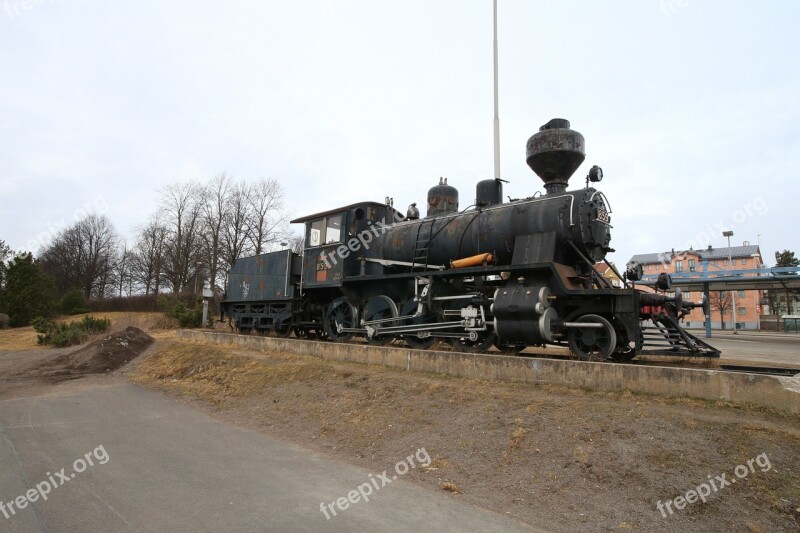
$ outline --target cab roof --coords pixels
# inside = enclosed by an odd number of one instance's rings
[[[397,211],[383,203],[377,202],[368,201],[364,202],[360,202],[309,215],[297,218],[289,222],[292,223],[300,223],[321,218],[326,216],[343,212],[359,207],[370,206],[392,209],[398,213],[400,212]]]

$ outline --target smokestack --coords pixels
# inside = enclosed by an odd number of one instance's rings
[[[542,179],[547,195],[566,191],[569,179],[585,159],[584,144],[584,137],[578,132],[570,129],[570,122],[565,119],[552,119],[528,140],[526,148],[526,161],[530,168]]]

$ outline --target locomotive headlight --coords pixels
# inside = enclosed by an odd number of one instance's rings
[[[601,167],[595,165],[589,170],[588,180],[594,183],[600,182],[603,178],[603,172]]]

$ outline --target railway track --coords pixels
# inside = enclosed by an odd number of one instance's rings
[[[800,368],[770,367],[755,366],[735,365],[724,365],[720,365],[718,369],[731,372],[750,373],[768,375],[791,377],[800,375]]]

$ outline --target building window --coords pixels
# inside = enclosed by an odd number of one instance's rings
[[[696,270],[696,266],[695,259],[689,259],[688,264],[690,273],[691,272],[695,272]]]
[[[740,290],[738,293],[737,297],[741,299],[744,299],[745,297],[745,291]]]
[[[732,266],[736,266],[737,262],[737,260],[736,259],[732,259]]]
[[[747,258],[746,260],[746,258],[742,258],[741,263],[743,266],[746,265]]]
[[[739,307],[738,309],[738,313],[741,317],[742,316],[746,315],[746,308],[744,307]]]
[[[690,301],[691,299],[691,292],[686,292],[685,294],[684,292],[683,299],[686,301]]]
[[[682,272],[683,270],[683,261],[681,260],[677,260],[676,265],[676,272]]]
[[[722,266],[725,267],[729,266],[728,265],[728,263],[727,259],[724,259],[722,262]]]

